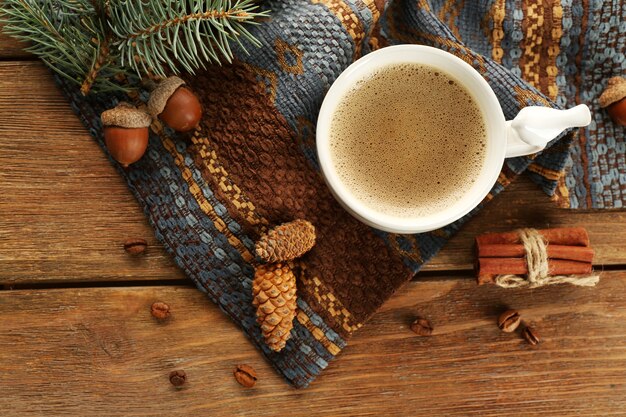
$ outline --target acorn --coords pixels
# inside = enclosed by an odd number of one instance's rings
[[[127,103],[122,102],[112,109],[104,111],[101,115],[101,119],[104,126],[104,137],[106,146],[111,156],[121,164],[125,169],[129,165],[139,160],[144,154],[147,148],[149,135],[149,127],[152,120],[149,114]]]
[[[148,111],[153,118],[159,118],[173,129],[179,132],[186,132],[192,130],[198,126],[202,116],[202,107],[197,97],[189,88],[185,86],[185,82],[180,78],[175,76],[171,76],[161,81],[151,93],[148,103]]]
[[[602,94],[599,98],[599,103],[601,107],[606,108],[609,115],[615,123],[626,126],[626,78],[618,76],[614,76],[608,80],[607,86]]]

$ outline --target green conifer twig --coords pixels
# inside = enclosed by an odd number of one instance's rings
[[[161,76],[185,70],[192,73],[212,62],[231,61],[233,56],[230,43],[235,41],[245,52],[244,39],[249,45],[260,46],[260,42],[246,29],[246,25],[254,25],[257,18],[268,16],[268,11],[259,11],[253,0],[3,0],[0,4],[0,20],[6,33],[31,45],[25,49],[38,56],[56,72],[79,85],[84,95],[93,89],[102,92],[125,89],[114,81],[134,73],[140,76],[155,74]]]
[[[123,65],[127,65],[139,72],[144,72],[148,69],[157,75],[164,76],[169,71],[177,73],[181,67],[191,73],[211,62],[220,62],[220,57],[230,62],[233,56],[229,42],[234,41],[245,49],[239,38],[247,39],[254,47],[261,44],[246,30],[245,25],[256,24],[253,19],[267,15],[267,12],[258,12],[257,7],[252,0],[214,0],[170,1],[168,7],[161,7],[161,2],[157,2],[147,13],[145,9],[138,9],[136,2],[125,0],[111,0],[111,14],[110,26],[119,41],[118,45]]]

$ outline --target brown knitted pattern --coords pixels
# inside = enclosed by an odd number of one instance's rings
[[[404,264],[398,252],[393,250],[368,227],[355,219],[340,206],[331,194],[318,171],[307,161],[300,148],[300,139],[271,101],[275,79],[258,75],[264,73],[258,68],[236,61],[228,67],[212,67],[201,74],[186,79],[187,85],[195,91],[203,91],[199,98],[203,107],[211,118],[202,120],[200,135],[206,135],[206,140],[194,140],[189,152],[196,155],[204,179],[217,194],[228,211],[250,237],[262,236],[262,223],[279,224],[297,219],[307,219],[315,228],[317,237],[315,247],[301,258],[306,267],[306,278],[320,284],[299,286],[299,296],[344,338],[350,335],[354,329],[344,323],[363,323],[398,287],[413,275]],[[254,215],[259,223],[252,223],[250,217],[242,218],[241,201],[243,195],[254,208]],[[230,183],[237,185],[237,193],[226,191],[234,186]],[[215,173],[217,162],[223,175]]]

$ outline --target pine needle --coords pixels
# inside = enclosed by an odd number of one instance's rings
[[[233,58],[232,41],[246,52],[246,46],[260,46],[260,42],[244,26],[256,24],[255,19],[267,16],[269,11],[259,11],[253,0],[3,0],[0,4],[0,22],[5,33],[29,43],[27,50],[41,58],[43,62],[59,74],[80,86],[82,92],[125,90],[114,80],[126,77],[134,72],[140,77],[148,75],[164,76],[182,71],[193,73],[210,63],[231,62]]]

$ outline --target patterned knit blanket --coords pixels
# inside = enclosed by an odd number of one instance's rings
[[[214,67],[186,79],[201,99],[206,114],[200,129],[190,136],[175,136],[167,129],[151,135],[148,151],[141,161],[120,172],[143,207],[157,235],[189,277],[243,329],[281,374],[296,387],[305,387],[342,351],[348,339],[385,301],[429,260],[473,213],[438,231],[417,235],[396,235],[376,231],[356,221],[339,206],[327,189],[319,173],[315,153],[315,121],[325,93],[340,72],[361,55],[390,44],[421,43],[444,49],[466,60],[484,76],[496,92],[507,119],[512,118],[526,105],[569,106],[582,102],[591,106],[595,120],[578,136],[567,134],[539,155],[507,160],[499,179],[487,199],[491,199],[524,170],[561,204],[576,207],[621,207],[626,199],[626,182],[624,129],[611,123],[596,102],[608,77],[625,73],[626,3],[615,1],[556,0],[410,0],[276,0],[263,4],[274,12],[253,31],[263,43],[262,48],[249,47],[249,56],[239,50],[234,64]],[[265,348],[251,301],[251,280],[253,276],[254,242],[266,227],[299,218],[310,220],[318,230],[318,244],[303,259],[303,270],[298,279],[298,312],[291,340],[280,354]],[[99,143],[103,144],[99,114],[122,98],[106,95],[83,98],[76,88],[58,80],[80,117]],[[563,168],[571,167],[564,177]]]

